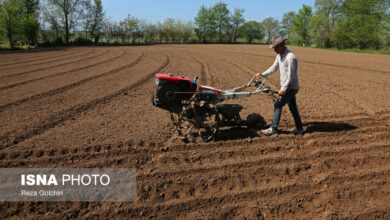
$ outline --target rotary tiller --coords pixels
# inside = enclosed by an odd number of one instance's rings
[[[265,121],[259,114],[253,113],[249,115],[246,120],[242,120],[239,113],[244,107],[238,104],[217,104],[226,100],[246,97],[260,93],[265,93],[271,96],[276,92],[269,87],[265,86],[266,78],[262,77],[258,80],[255,75],[246,85],[225,91],[208,86],[198,86],[197,77],[194,79],[172,74],[155,74],[155,80],[157,87],[157,94],[152,96],[152,104],[157,107],[169,111],[171,119],[179,135],[183,141],[196,143],[207,142],[213,140],[221,127],[236,126],[246,126],[250,129],[265,126]],[[240,92],[247,87],[253,87],[257,90],[249,92]]]

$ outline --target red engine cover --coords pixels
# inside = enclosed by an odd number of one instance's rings
[[[190,78],[176,75],[170,74],[166,74],[158,73],[154,75],[157,77],[157,78],[167,80],[167,82],[176,84],[180,82],[181,81],[187,81],[192,84],[195,82]]]

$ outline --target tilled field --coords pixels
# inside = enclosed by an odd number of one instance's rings
[[[298,57],[301,89],[297,96],[298,106],[304,123],[305,133],[302,137],[281,133],[277,136],[266,137],[244,128],[231,128],[217,141],[205,144],[183,144],[178,138],[166,112],[151,105],[150,98],[155,89],[154,73],[178,73],[190,77],[199,76],[201,84],[227,89],[244,85],[255,72],[262,72],[273,63],[276,54],[266,46],[234,45],[165,45],[161,46],[115,47],[80,47],[0,54],[0,168],[23,167],[39,168],[54,167],[72,167],[137,168],[137,200],[133,202],[0,202],[0,218],[32,218],[49,219],[83,217],[126,218],[145,218],[156,217],[168,219],[178,218],[217,219],[237,218],[260,219],[278,218],[282,219],[355,218],[363,219],[390,218],[390,58],[384,55],[359,54],[291,47]],[[264,95],[258,95],[228,102],[243,105],[242,117],[254,112],[259,113],[270,123],[273,115],[273,99]],[[285,106],[280,127],[282,131],[294,127],[292,117]],[[268,85],[278,89],[279,72],[269,77]]]

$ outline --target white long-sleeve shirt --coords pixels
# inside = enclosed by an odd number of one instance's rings
[[[285,92],[288,89],[292,89],[299,90],[300,87],[298,79],[298,63],[296,55],[287,48],[286,49],[283,54],[279,54],[277,55],[274,63],[269,69],[262,73],[263,77],[271,74],[277,70],[279,67],[280,71],[280,82],[281,90]]]

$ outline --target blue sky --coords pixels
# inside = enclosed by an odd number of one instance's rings
[[[202,4],[206,5],[207,7],[211,6],[220,1],[221,0],[203,0],[201,1],[193,0],[117,0],[102,0],[104,9],[107,17],[111,17],[115,21],[123,20],[130,12],[131,15],[141,19],[145,19],[150,22],[164,21],[167,18],[178,18],[187,21],[193,20]],[[297,12],[304,4],[314,7],[314,0],[233,0],[226,0],[222,2],[228,3],[228,8],[232,11],[236,8],[243,8],[245,11],[244,16],[246,20],[254,20],[261,21],[265,18],[270,17],[275,17],[280,20],[285,12],[293,11]]]

